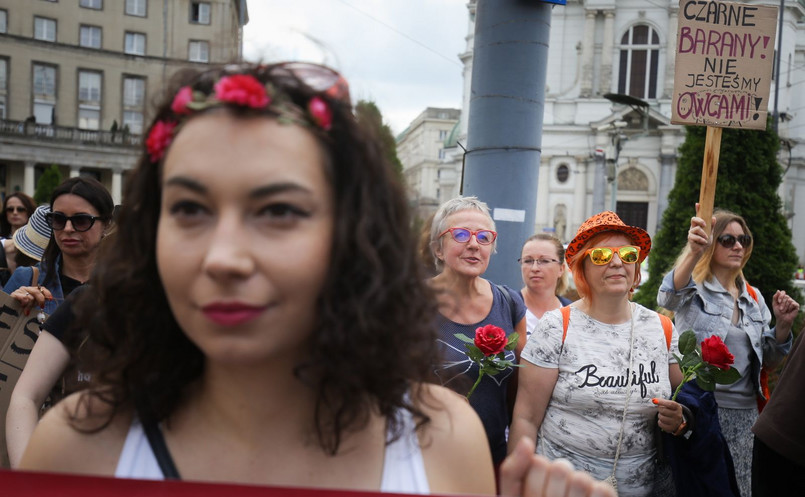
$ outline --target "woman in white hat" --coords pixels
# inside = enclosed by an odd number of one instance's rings
[[[525,436],[537,439],[537,452],[551,459],[566,458],[577,468],[589,471],[595,478],[615,480],[620,496],[663,495],[663,489],[672,487],[669,471],[660,472],[655,465],[657,451],[653,428],[658,424],[665,431],[681,435],[687,430],[680,404],[666,400],[683,376],[672,354],[677,351],[677,335],[669,320],[664,326],[658,314],[629,300],[640,281],[639,263],[649,254],[651,239],[643,229],[626,225],[613,212],[603,212],[585,220],[564,254],[581,298],[570,306],[545,313],[522,351],[519,384],[509,442],[510,450]]]

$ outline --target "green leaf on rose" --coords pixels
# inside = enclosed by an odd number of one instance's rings
[[[465,335],[461,333],[457,333],[453,335],[460,340],[465,343],[472,344],[474,345],[474,339],[470,338]]]
[[[700,363],[701,361],[700,357],[694,353],[692,354],[686,354],[679,363],[681,368],[685,369],[686,368],[690,368]]]
[[[467,344],[466,349],[467,347],[467,354],[470,359],[475,362],[479,362],[484,359],[484,355],[482,351],[473,345]]]
[[[519,336],[516,332],[512,333],[507,336],[507,344],[504,349],[510,351],[515,349],[516,347]]]
[[[715,390],[715,383],[712,379],[712,377],[705,376],[701,376],[697,375],[696,380],[697,383],[702,390],[709,391],[711,392]]]
[[[678,343],[679,351],[684,355],[686,355],[693,351],[697,348],[697,339],[694,330],[686,330],[679,338]]]
[[[721,384],[731,384],[740,379],[740,374],[736,368],[730,366],[730,370],[723,370],[715,367],[714,378],[715,382]]]

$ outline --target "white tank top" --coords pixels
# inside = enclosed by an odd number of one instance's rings
[[[397,412],[402,424],[402,436],[386,446],[380,492],[416,494],[428,494],[430,490],[413,418],[410,412],[404,409]],[[140,420],[134,419],[128,432],[114,475],[119,478],[129,478],[159,480],[165,479],[163,473],[151,448]]]

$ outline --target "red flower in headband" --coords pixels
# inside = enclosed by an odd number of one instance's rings
[[[223,77],[214,85],[216,99],[220,101],[253,108],[257,109],[264,108],[270,104],[271,100],[266,91],[265,87],[251,75],[245,75],[237,74]]]
[[[174,113],[179,114],[188,114],[192,111],[186,105],[192,101],[193,95],[192,88],[189,86],[183,86],[177,93],[171,105],[171,109]]]
[[[168,147],[172,143],[174,129],[178,123],[172,122],[166,122],[160,120],[155,123],[150,132],[146,141],[146,148],[152,163],[156,163],[163,158]]]
[[[332,120],[333,116],[332,111],[329,105],[325,100],[318,96],[314,96],[308,103],[308,110],[314,122],[320,127],[326,131],[329,131],[332,125]]]

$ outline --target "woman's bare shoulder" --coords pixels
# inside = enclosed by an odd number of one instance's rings
[[[113,476],[130,425],[132,416],[130,412],[119,412],[110,418],[111,410],[109,406],[86,392],[78,392],[64,399],[55,406],[42,418],[34,432],[21,460],[19,469],[26,470]]]
[[[437,493],[480,494],[495,495],[495,487],[492,461],[483,425],[466,398],[446,388],[435,385],[423,385],[416,404],[431,420],[420,430],[419,439],[431,492]]]

